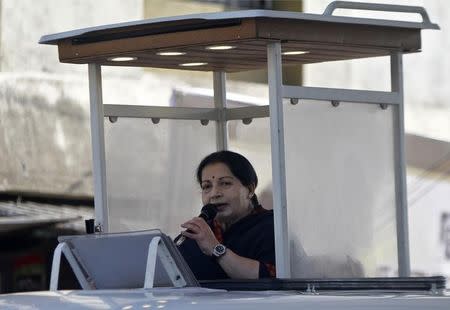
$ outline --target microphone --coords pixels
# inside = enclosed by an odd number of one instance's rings
[[[206,205],[202,207],[200,215],[198,217],[202,218],[203,219],[207,222],[214,219],[217,213],[217,208],[215,204],[206,204]],[[175,242],[176,246],[180,246],[186,239],[185,235],[180,234],[175,238]]]

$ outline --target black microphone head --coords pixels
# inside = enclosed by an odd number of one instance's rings
[[[199,217],[203,218],[205,221],[209,221],[214,219],[217,213],[217,209],[216,205],[212,204],[207,204],[201,209],[201,213]]]

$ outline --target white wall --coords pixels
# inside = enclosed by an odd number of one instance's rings
[[[62,1],[54,0],[43,0],[35,3],[25,0],[1,0],[1,20],[1,72],[19,72],[34,71],[60,73],[85,72],[85,67],[77,65],[61,65],[58,59],[57,48],[53,46],[39,45],[37,43],[42,35],[60,32],[102,24],[141,19],[143,6],[142,0],[129,0],[125,1],[115,0],[104,0],[88,1],[66,0]]]
[[[16,191],[75,196],[92,196],[91,149],[89,115],[89,96],[87,80],[87,65],[59,64],[57,46],[39,45],[38,41],[42,35],[109,23],[141,19],[143,14],[143,0],[122,1],[114,0],[81,1],[71,0],[63,1],[45,0],[34,3],[24,0],[1,0],[0,37],[0,133],[0,150],[3,158],[0,164],[0,191]],[[144,77],[141,69],[118,70],[104,68],[104,87],[107,91],[103,99],[107,103],[130,103],[139,104],[149,100],[145,86],[154,85],[161,89],[160,95],[151,98],[158,101],[167,102],[171,91],[170,85],[150,76]],[[124,94],[133,95],[124,98]]]
[[[424,272],[428,274],[444,274],[450,277],[450,258],[445,257],[445,241],[441,239],[441,217],[443,213],[450,213],[450,179],[444,175],[436,174],[428,174],[426,178],[419,176],[425,172],[416,170],[411,173],[408,180],[409,196],[409,200],[410,238],[411,242],[410,246],[412,269],[415,272]]]

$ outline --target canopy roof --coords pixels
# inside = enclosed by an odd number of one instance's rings
[[[152,67],[206,71],[217,71],[234,72],[265,68],[267,56],[266,44],[281,40],[283,53],[301,51],[307,53],[292,55],[283,55],[283,64],[288,65],[301,64],[389,55],[392,51],[413,52],[421,51],[420,29],[438,29],[439,27],[424,18],[424,23],[334,16],[330,14],[325,15],[263,10],[248,10],[244,11],[200,14],[154,19],[100,26],[43,36],[39,43],[58,45],[60,61],[64,63],[94,63],[106,65]],[[182,55],[163,56],[160,52],[178,52]],[[232,47],[230,49],[207,49],[216,45]],[[127,61],[112,61],[117,57],[133,57]],[[197,65],[181,66],[188,63]]]

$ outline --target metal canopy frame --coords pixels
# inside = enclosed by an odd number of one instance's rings
[[[219,72],[235,72],[265,68],[267,59],[266,46],[272,42],[281,42],[282,52],[306,51],[302,54],[286,54],[283,58],[284,64],[293,65],[380,56],[388,56],[393,51],[401,50],[408,53],[419,52],[421,47],[420,34],[421,29],[438,29],[437,25],[431,23],[424,9],[419,7],[337,2],[332,3],[322,14],[257,10],[190,15],[101,26],[41,37],[40,44],[58,44],[60,62],[82,64],[95,63],[100,65],[150,67]],[[344,8],[415,13],[422,17],[423,22],[410,22],[338,16],[333,15],[335,8]],[[210,49],[217,45],[228,45],[232,49]],[[184,65],[187,63],[204,63],[195,67]],[[121,62],[114,61],[119,57],[123,58]]]
[[[103,117],[136,117],[201,120],[211,120],[216,122],[216,150],[228,149],[226,121],[238,119],[242,120],[270,116],[272,171],[276,250],[276,269],[278,278],[289,278],[291,273],[288,237],[283,112],[282,98],[340,101],[398,106],[397,125],[395,129],[396,192],[397,242],[399,276],[410,276],[408,236],[405,160],[404,149],[403,90],[402,53],[420,50],[420,30],[426,28],[438,29],[437,25],[431,23],[423,8],[403,6],[375,5],[337,1],[329,6],[323,15],[259,11],[240,12],[181,17],[139,22],[93,28],[43,37],[41,43],[58,44],[61,62],[88,63],[90,92],[92,141],[94,172],[95,208],[97,231],[108,232],[109,217],[107,199]],[[117,49],[117,45],[126,49],[126,40],[135,40],[142,49],[148,48],[147,55],[154,55],[155,51],[168,49],[177,39],[183,41],[176,48],[190,48],[223,42],[246,43],[250,39],[258,39],[258,51],[264,50],[264,59],[260,59],[259,66],[263,63],[268,68],[269,106],[226,108],[226,71],[230,71],[226,65],[206,68],[213,72],[214,108],[149,107],[129,105],[102,105],[101,64],[107,64],[104,51],[111,49],[109,56],[130,55],[130,51]],[[324,27],[347,27],[344,31],[357,30],[359,26],[371,27],[374,40],[380,45],[380,34],[394,33],[388,49],[371,42],[371,37],[363,39],[372,52],[366,51],[362,54],[352,54],[342,59],[390,55],[391,69],[391,92],[292,86],[282,85],[282,64],[292,59],[281,55],[286,42],[282,40],[289,23],[294,22]],[[390,11],[415,12],[423,17],[423,23],[414,23],[331,16],[335,8],[349,8]],[[166,22],[169,32],[173,29],[174,33],[165,33],[170,40],[162,42],[160,33],[152,34],[143,37],[110,39],[105,41],[101,35],[111,34],[115,28],[118,33],[126,33],[125,28],[130,26],[130,31],[155,25],[162,28]],[[213,36],[208,36],[205,27],[214,21],[239,20],[237,28],[233,23],[230,28],[228,39],[218,39]],[[181,40],[179,34],[189,37],[195,29],[177,33],[176,23],[194,25],[196,19],[200,30],[210,41]],[[295,34],[290,33],[286,37],[293,47],[313,46],[329,51],[332,38],[327,36],[328,43],[304,41],[290,38]],[[247,32],[249,19],[262,22],[255,24],[260,32],[254,37]],[[358,46],[342,43],[332,45],[336,50],[348,48],[357,52]],[[154,66],[172,68],[175,64],[171,62],[158,62]],[[232,53],[223,53],[223,60],[233,61]],[[318,62],[317,60],[304,58],[296,63]],[[275,23],[278,27],[272,32],[263,32]],[[404,36],[412,36],[417,42],[403,41]],[[131,66],[136,65],[129,63],[116,63],[115,65]],[[331,56],[318,61],[337,59]],[[189,68],[197,71],[205,68]],[[407,43],[408,49],[400,42]],[[262,40],[261,33],[267,36]]]
[[[293,86],[282,85],[282,68],[281,45],[278,41],[267,46],[269,93],[269,106],[262,106],[235,108],[226,108],[225,81],[225,72],[214,72],[214,98],[215,108],[195,108],[161,107],[114,105],[104,105],[104,117],[136,117],[167,119],[211,120],[216,122],[216,150],[228,149],[226,122],[230,120],[243,119],[241,120],[270,116],[273,195],[277,278],[290,278],[290,263],[287,214],[285,157],[284,151],[283,98],[308,99],[352,102],[359,103],[374,103],[382,105],[398,105],[397,124],[394,137],[396,149],[395,153],[396,165],[396,190],[397,252],[398,256],[399,276],[409,276],[410,272],[406,188],[406,171],[404,149],[403,86],[402,53],[398,52],[391,55],[391,92],[382,92],[342,89]],[[108,208],[106,202],[106,176],[103,127],[103,118],[99,117],[101,102],[101,95],[97,92],[101,89],[100,66],[95,64],[89,64],[89,74],[91,86],[91,110],[92,146],[93,150],[95,190],[96,227],[103,232],[108,232]]]

